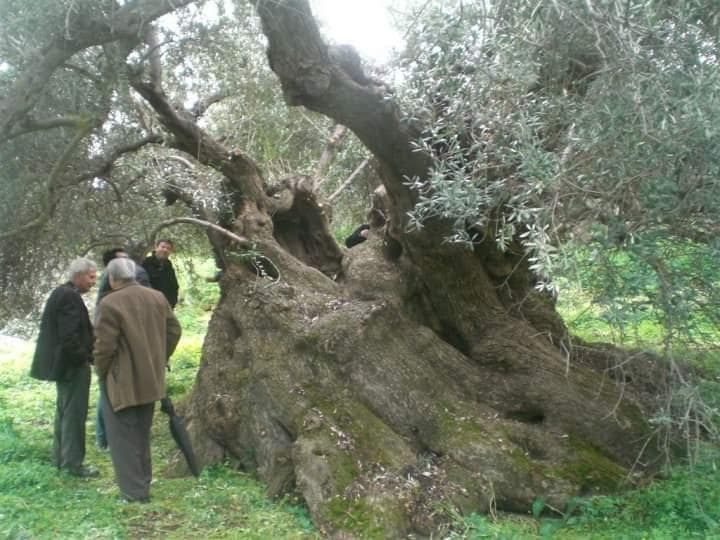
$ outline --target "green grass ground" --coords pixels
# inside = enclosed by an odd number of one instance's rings
[[[91,411],[87,425],[87,461],[101,470],[100,479],[78,479],[59,472],[51,463],[52,427],[55,389],[53,384],[36,381],[28,377],[32,344],[0,347],[0,539],[121,539],[152,538],[175,539],[203,538],[292,539],[318,538],[303,506],[284,501],[271,501],[264,496],[263,486],[252,478],[227,466],[220,466],[205,470],[199,479],[177,476],[174,464],[178,454],[167,428],[167,418],[157,408],[152,436],[154,478],[151,503],[145,505],[120,503],[108,453],[94,447],[94,408],[97,392],[95,380],[91,389]],[[200,336],[195,335],[183,339],[174,359],[175,366],[169,375],[172,397],[179,397],[188,389],[196,370],[200,349]]]

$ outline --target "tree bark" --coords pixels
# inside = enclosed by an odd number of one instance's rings
[[[257,6],[269,44],[268,56],[290,103],[321,112],[353,130],[379,160],[384,178],[383,213],[390,221],[373,225],[368,241],[349,251],[341,250],[330,235],[324,208],[307,177],[290,178],[268,191],[257,168],[247,157],[227,152],[185,116],[172,110],[157,90],[136,83],[181,146],[224,174],[235,197],[235,232],[254,244],[254,251],[227,250],[222,295],[209,326],[196,383],[185,411],[198,453],[205,464],[229,459],[266,481],[271,496],[295,490],[303,496],[317,525],[326,533],[364,537],[400,537],[412,532],[432,534],[444,517],[436,508],[447,503],[468,512],[498,509],[527,512],[536,497],[559,509],[572,496],[615,490],[635,472],[651,471],[656,451],[646,419],[650,391],[618,375],[611,362],[618,353],[574,347],[552,303],[533,290],[525,258],[519,247],[500,254],[492,243],[479,243],[473,251],[441,242],[450,228],[439,220],[419,231],[407,232],[404,217],[416,199],[405,183],[408,178],[425,178],[430,158],[412,150],[413,131],[374,83],[360,84],[330,54],[320,37],[306,1],[258,1]],[[631,361],[642,369],[648,358],[637,354]],[[257,259],[272,271],[258,272]]]

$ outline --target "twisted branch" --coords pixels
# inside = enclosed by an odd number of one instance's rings
[[[252,244],[247,238],[237,235],[220,226],[210,222],[194,218],[184,217],[177,217],[159,223],[151,233],[150,238],[153,244],[155,243],[155,239],[160,230],[181,223],[185,223],[197,225],[211,230],[217,232],[244,247],[250,247]]]

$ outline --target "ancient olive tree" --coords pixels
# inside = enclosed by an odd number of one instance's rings
[[[443,241],[453,232],[453,221],[438,214],[425,218],[421,227],[407,227],[421,192],[432,190],[433,154],[418,147],[423,125],[407,120],[382,84],[355,70],[351,59],[334,56],[323,41],[304,2],[258,2],[258,10],[268,42],[268,62],[279,78],[287,104],[319,111],[353,130],[379,161],[382,182],[372,214],[371,239],[348,254],[338,250],[328,233],[324,204],[307,183],[290,181],[269,193],[253,160],[235,153],[222,163],[238,197],[231,229],[252,244],[274,271],[261,280],[236,246],[225,250],[227,267],[221,300],[215,311],[204,346],[202,363],[188,411],[196,442],[209,462],[230,457],[258,474],[275,494],[293,488],[303,495],[316,522],[330,531],[363,525],[391,533],[433,530],[432,507],[446,501],[468,510],[526,510],[536,496],[560,506],[568,497],[611,487],[652,462],[656,450],[646,418],[644,386],[630,384],[632,370],[650,365],[640,354],[624,370],[612,369],[621,352],[572,343],[549,298],[536,290],[522,244],[514,239],[503,253],[496,246],[493,220],[468,225],[474,229],[472,248]],[[189,143],[201,160],[222,160],[222,151],[198,134]],[[189,139],[193,126],[182,127],[171,110],[165,109],[165,126]],[[161,112],[162,96],[145,87],[143,95]]]
[[[8,60],[0,103],[3,152],[20,152],[19,144],[35,140],[43,182],[16,182],[18,175],[33,176],[29,161],[18,161],[18,171],[3,171],[9,185],[40,203],[18,207],[14,221],[22,224],[3,236],[3,258],[17,252],[26,231],[44,230],[58,218],[60,206],[104,197],[107,208],[137,196],[133,179],[147,172],[123,173],[123,154],[160,142],[183,167],[195,171],[195,184],[213,184],[213,204],[203,192],[164,182],[143,185],[178,203],[164,217],[203,224],[223,273],[220,299],[208,329],[196,382],[185,409],[197,452],[205,464],[228,460],[256,473],[273,495],[294,491],[302,496],[319,528],[331,534],[351,530],[394,538],[412,532],[431,533],[444,517],[438,508],[453,506],[466,511],[526,511],[537,497],[558,508],[571,497],[610,489],[658,467],[658,432],[648,421],[662,374],[650,355],[583,343],[569,335],[541,278],[544,232],[538,208],[558,208],[555,191],[539,189],[537,173],[512,156],[533,150],[560,167],[566,161],[588,164],[570,143],[574,127],[560,111],[560,102],[578,112],[607,67],[608,51],[594,49],[593,23],[622,21],[621,12],[586,13],[589,22],[575,19],[574,46],[564,49],[549,42],[537,48],[536,73],[485,81],[481,90],[477,74],[516,60],[500,47],[483,47],[478,16],[461,34],[467,12],[455,12],[442,41],[430,46],[418,39],[413,60],[427,83],[404,95],[365,71],[354,50],[325,43],[306,0],[260,0],[254,3],[267,44],[267,59],[288,105],[314,111],[351,130],[375,158],[381,185],[373,194],[370,240],[347,252],[331,235],[331,208],[316,176],[296,173],[270,182],[257,153],[228,143],[212,122],[204,122],[178,89],[202,79],[171,69],[172,32],[152,21],[191,2],[137,1],[116,6],[111,2],[88,2],[87,12],[63,5],[65,28],[53,32],[43,54]],[[69,113],[67,100],[53,104],[53,78],[78,75],[97,83]],[[162,220],[154,207],[121,223],[135,234],[154,230]],[[580,209],[568,198],[567,219],[598,217],[604,198]],[[512,133],[502,122],[534,110],[532,133]],[[523,16],[563,26],[562,13],[545,6]],[[224,73],[244,66],[197,63],[219,87]],[[64,151],[46,130],[59,126],[67,136]],[[253,19],[238,17],[238,22],[253,30]],[[618,216],[609,202],[604,217]],[[512,22],[524,11],[503,14]],[[92,167],[99,147],[105,157]]]

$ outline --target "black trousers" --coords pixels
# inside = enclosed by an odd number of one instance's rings
[[[150,439],[150,435],[154,410],[154,403],[130,407],[114,412],[109,402],[105,401],[102,408],[108,443],[118,486],[125,497],[132,500],[143,500],[149,497],[152,474]]]
[[[65,380],[56,382],[57,397],[54,424],[54,462],[57,467],[68,469],[77,470],[82,466],[85,455],[86,422],[87,418],[91,372],[89,364],[78,368],[74,368],[68,372]]]

